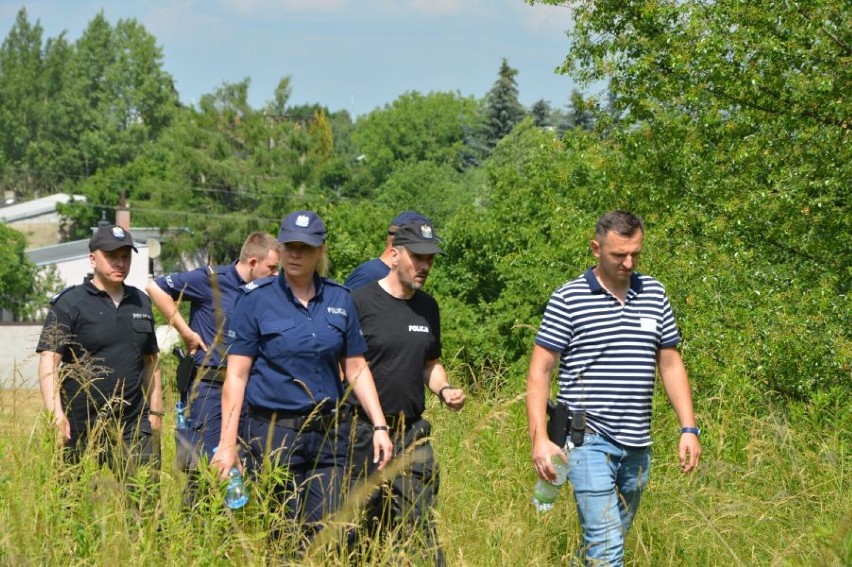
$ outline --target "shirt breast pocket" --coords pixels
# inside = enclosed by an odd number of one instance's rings
[[[272,338],[276,335],[283,335],[295,328],[295,321],[291,318],[285,319],[261,320],[258,325],[261,336],[268,339]]]
[[[153,321],[146,319],[134,319],[132,322],[132,326],[135,332],[140,333],[149,334],[154,332]]]
[[[327,315],[328,328],[330,331],[340,333],[341,335],[345,335],[347,330],[347,322],[346,318],[340,315]]]

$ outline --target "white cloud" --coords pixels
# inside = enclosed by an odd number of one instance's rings
[[[536,4],[531,6],[519,0],[513,6],[513,10],[518,14],[519,22],[523,24],[527,29],[544,33],[561,32],[572,29],[574,25],[573,18],[573,12],[567,5],[558,5]]]

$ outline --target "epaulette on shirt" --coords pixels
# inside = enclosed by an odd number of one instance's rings
[[[350,290],[347,286],[332,279],[323,277],[325,278],[323,278],[325,284],[334,286],[339,287],[345,290],[350,291]]]
[[[244,294],[250,293],[256,289],[268,285],[276,280],[277,276],[273,275],[261,278],[248,283],[240,287]]]
[[[208,275],[221,275],[226,273],[230,265],[219,265],[213,266],[207,265]]]
[[[63,295],[78,286],[76,284],[68,287],[58,293],[51,298],[50,303],[52,305]]]

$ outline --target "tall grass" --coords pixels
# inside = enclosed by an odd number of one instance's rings
[[[662,393],[658,392],[654,416],[654,467],[634,527],[627,539],[627,565],[658,566],[705,565],[852,565],[852,407],[767,406],[754,416],[751,394],[721,390],[715,395],[696,400],[704,453],[699,472],[688,476],[679,473],[676,454],[678,424]],[[252,484],[252,501],[242,510],[232,512],[223,507],[221,486],[210,477],[202,485],[201,505],[190,515],[183,508],[185,476],[174,468],[173,417],[165,418],[159,503],[150,509],[133,507],[111,473],[86,460],[73,470],[63,466],[46,419],[39,412],[40,400],[37,390],[6,390],[0,398],[0,565],[275,565],[292,558],[296,530],[269,503],[262,487]],[[445,411],[431,398],[426,412],[433,425],[434,445],[443,475],[437,516],[441,540],[450,566],[567,565],[582,542],[569,487],[564,490],[552,512],[539,515],[529,502],[535,476],[530,464],[523,396],[517,381],[505,378],[502,392],[480,388],[460,414]],[[424,561],[387,542],[372,544],[359,559],[347,557],[339,538],[356,513],[345,510],[335,516],[298,565],[420,565]],[[270,538],[271,532],[285,534],[281,539]]]

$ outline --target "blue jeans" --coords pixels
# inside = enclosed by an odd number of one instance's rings
[[[596,433],[586,433],[584,444],[570,451],[568,479],[572,484],[579,519],[583,532],[586,565],[617,567],[623,565],[624,541],[639,505],[641,494],[647,483],[651,459],[649,447],[633,448],[620,445],[607,437]]]

